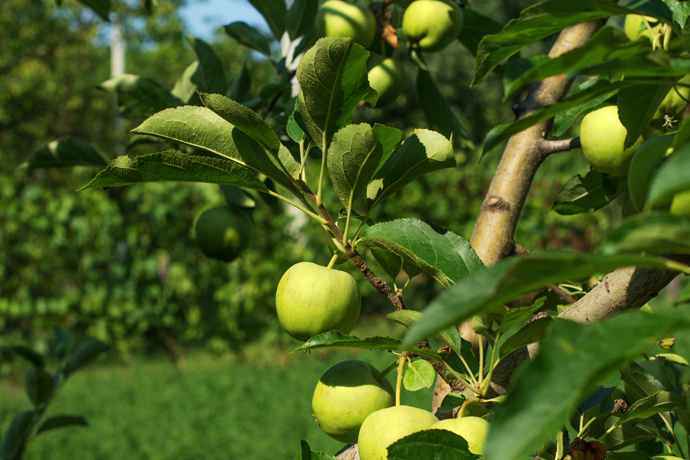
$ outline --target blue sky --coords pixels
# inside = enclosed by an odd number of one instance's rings
[[[243,21],[251,25],[260,27],[267,31],[268,27],[262,16],[258,12],[247,0],[191,0],[189,4],[180,10],[180,15],[185,21],[192,35],[196,36],[203,39],[208,39],[212,36],[215,29],[224,25],[237,21]]]

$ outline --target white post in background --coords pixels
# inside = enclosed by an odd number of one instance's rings
[[[111,64],[111,78],[116,78],[125,73],[125,43],[123,39],[121,27],[117,18],[113,13],[112,18],[113,18],[110,44],[111,48],[110,58]],[[119,115],[114,118],[114,128],[116,135],[116,142],[114,147],[116,155],[120,156],[126,154],[126,149],[124,141],[124,133],[122,132],[124,124],[122,119]],[[114,102],[116,112],[119,110],[116,99]]]

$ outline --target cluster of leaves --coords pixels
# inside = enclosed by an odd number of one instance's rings
[[[21,412],[15,416],[0,442],[0,459],[5,460],[17,460],[21,459],[30,438],[54,429],[71,426],[88,426],[86,419],[78,415],[66,414],[54,415],[44,420],[44,414],[66,379],[110,348],[105,343],[89,338],[75,347],[73,336],[64,329],[53,326],[53,335],[47,355],[43,355],[23,346],[0,347],[0,356],[6,359],[17,357],[27,361],[31,366],[25,377],[26,393],[33,406],[32,410]],[[46,361],[49,357],[55,364],[55,371],[51,374],[46,369]]]

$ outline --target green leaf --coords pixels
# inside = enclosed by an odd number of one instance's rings
[[[42,367],[32,366],[27,372],[25,378],[25,386],[27,394],[34,406],[37,407],[43,403],[52,396],[54,386],[54,382],[52,378],[48,373],[44,371]]]
[[[612,61],[628,58],[632,55],[642,53],[646,54],[649,49],[649,42],[641,40],[633,42],[629,40],[623,31],[613,27],[605,26],[594,34],[585,44],[555,58],[543,60],[537,65],[527,70],[507,87],[504,100],[525,85],[534,82],[553,76],[562,74],[568,79],[580,74],[583,70]]]
[[[78,0],[83,4],[90,8],[104,20],[104,21],[109,22],[108,16],[111,9],[111,0]]]
[[[100,88],[113,94],[117,97],[120,115],[125,118],[145,118],[167,108],[175,107],[183,105],[183,102],[155,80],[130,74],[124,74],[120,76],[106,81],[99,85]]]
[[[607,460],[651,460],[652,458],[646,453],[642,451],[630,451],[626,452],[607,452],[606,456]]]
[[[490,72],[501,62],[530,44],[556,33],[566,28],[580,23],[607,18],[611,16],[629,14],[631,10],[603,0],[580,0],[576,2],[568,0],[543,1],[522,11],[519,18],[511,20],[499,33],[485,36],[479,44],[475,62],[475,75],[471,87],[475,86],[484,81]],[[652,12],[646,4],[649,1],[643,0],[627,5],[632,8],[638,7],[646,13],[654,16],[665,15],[667,23],[671,20],[670,12],[656,9]]]
[[[286,14],[286,8],[284,0],[249,0],[252,5],[259,11],[266,21],[270,28],[274,36],[278,40],[280,40],[285,30],[285,27],[283,23],[283,19]]]
[[[367,191],[368,208],[371,209],[381,201],[422,175],[431,172],[441,169],[456,167],[452,143],[442,135],[433,131],[416,129],[388,159],[376,174],[368,186]]]
[[[69,138],[64,140],[54,141],[36,151],[28,161],[27,164],[30,169],[38,168],[83,166],[102,167],[108,163],[104,158],[90,143],[76,139]]]
[[[58,326],[54,325],[51,327],[52,333],[52,338],[50,345],[51,354],[61,360],[64,358],[66,354],[72,350],[74,343],[72,335],[66,330]]]
[[[264,148],[275,155],[277,155],[282,145],[278,137],[273,130],[257,113],[233,100],[219,94],[212,94],[200,93],[200,97],[205,106],[210,109],[240,130],[255,140]]]
[[[435,381],[436,373],[432,365],[426,361],[419,359],[412,362],[408,365],[403,378],[403,383],[407,391],[418,391],[425,388],[430,388]]]
[[[302,90],[299,96],[299,108],[307,130],[318,146],[327,145],[332,137],[338,130],[351,122],[353,110],[369,93],[369,87],[366,69],[367,52],[352,40],[340,37],[327,37],[319,40],[303,56],[298,66],[296,76]]]
[[[494,34],[498,32],[502,29],[502,25],[489,17],[484,16],[469,8],[463,9],[464,17],[464,24],[457,38],[473,55],[476,55],[479,44],[481,40],[484,36]]]
[[[505,66],[502,77],[504,90],[504,100],[508,97],[507,94],[510,89],[520,77],[526,74],[532,69],[536,68],[546,62],[550,62],[551,60],[547,55],[537,55],[529,58],[519,58],[515,56],[508,61]]]
[[[690,161],[690,143],[686,143],[679,148],[671,155],[667,159],[659,168],[650,185],[648,195],[646,207],[664,204],[670,202],[676,194],[685,190],[690,189]]]
[[[641,214],[629,218],[607,233],[606,237],[599,247],[597,252],[606,255],[629,253],[640,253],[645,252],[653,254],[661,254],[669,252],[676,253],[690,253],[690,222],[679,217],[663,212],[653,212],[647,215]]]
[[[332,139],[327,158],[327,166],[335,191],[346,209],[351,209],[355,199],[365,191],[369,182],[382,161],[384,153],[382,145],[378,140],[374,131],[367,123],[349,125],[336,132]]]
[[[663,0],[672,12],[674,20],[679,24],[681,28],[684,28],[687,20],[688,16],[690,16],[690,5],[687,4],[678,0]]]
[[[554,119],[553,132],[553,136],[558,137],[562,136],[577,118],[588,110],[598,106],[617,93],[614,90],[613,92],[605,94],[601,96],[595,97],[572,108],[558,114]],[[571,95],[587,89],[596,84],[599,79],[600,78],[609,80],[609,77],[596,77],[586,81],[570,92]]]
[[[19,413],[15,416],[9,428],[7,429],[0,445],[0,460],[15,460],[15,455],[18,450],[23,444],[23,442],[28,435],[33,425],[34,411],[27,411]]]
[[[199,67],[199,61],[197,60],[190,64],[176,82],[171,92],[172,95],[178,98],[186,104],[190,104],[190,102],[196,95],[196,85],[192,82],[192,78]]]
[[[544,335],[548,327],[554,322],[554,318],[550,317],[546,317],[531,322],[527,324],[521,329],[505,341],[501,346],[499,351],[499,355],[501,358],[507,355],[513,351],[533,343],[539,342]]]
[[[687,409],[687,396],[673,393],[666,391],[659,391],[659,392],[639,400],[629,407],[627,411],[616,421],[615,425],[618,426],[626,422],[637,419],[645,419],[661,412],[683,409]]]
[[[347,348],[394,351],[400,350],[402,342],[397,339],[389,337],[371,337],[360,339],[355,336],[343,334],[338,331],[330,331],[313,337],[292,352],[326,348]],[[432,358],[440,362],[444,361],[435,351],[431,350],[412,346],[406,351],[412,351],[415,353]]]
[[[92,361],[110,348],[109,345],[94,339],[88,339],[79,344],[75,350],[70,356],[64,366],[64,372],[65,378]]]
[[[233,81],[229,93],[229,98],[235,101],[240,102],[245,100],[248,94],[251,87],[251,77],[247,69],[246,61],[244,61],[240,73]]]
[[[405,437],[397,441],[388,447],[388,460],[434,460],[438,459],[449,460],[472,460],[478,458],[478,456],[471,454],[466,440],[460,436],[452,432],[445,430],[425,430]]]
[[[288,32],[291,39],[294,40],[303,35],[305,35],[314,24],[318,5],[318,0],[295,0],[290,8],[284,16],[284,25]]]
[[[380,248],[372,247],[370,249],[374,257],[388,275],[395,280],[402,268],[402,258],[386,250]]]
[[[301,443],[301,455],[295,460],[338,460],[337,458],[331,455],[322,452],[318,452],[311,450],[310,446],[306,441],[302,440]]]
[[[528,455],[550,438],[566,423],[573,407],[593,389],[601,378],[642,353],[659,337],[676,330],[690,327],[688,321],[637,312],[618,315],[610,319],[585,325],[569,321],[557,321],[542,342],[540,354],[531,362],[527,364],[512,385],[506,400],[495,412],[485,446],[485,459],[490,460],[503,460],[518,459]]]
[[[254,209],[256,206],[256,201],[246,192],[236,186],[221,184],[220,188],[227,203],[231,206],[240,207],[246,209]]]
[[[270,57],[271,51],[271,46],[270,39],[259,30],[241,21],[238,21],[224,26],[225,32],[239,43],[263,54],[268,57]]]
[[[545,299],[543,298],[538,298],[531,306],[516,308],[505,308],[502,306],[490,312],[495,322],[499,324],[499,328],[498,331],[503,334],[522,321],[539,310],[543,306]]]
[[[473,140],[472,135],[462,123],[451,106],[448,100],[440,91],[430,73],[420,68],[417,77],[417,91],[420,103],[427,116],[434,126],[438,127],[441,133],[448,137],[452,135],[456,138],[464,138],[469,140]]]
[[[580,414],[584,414],[587,410],[596,406],[606,399],[606,397],[612,393],[615,389],[615,387],[607,387],[599,385],[596,389],[591,392],[584,401],[577,406],[577,410]],[[617,379],[618,375],[612,374]]]
[[[462,356],[470,366],[477,363],[473,353],[471,344],[467,341],[461,338],[457,327],[450,326],[443,330],[436,332],[434,336],[445,344],[449,346],[452,351],[457,355]],[[422,317],[423,313],[413,310],[403,310],[390,313],[385,316],[391,320],[406,327],[408,329]]]
[[[232,185],[268,193],[268,190],[262,181],[258,178],[247,168],[233,161],[223,159],[187,154],[177,151],[166,151],[145,155],[141,155],[131,158],[124,156],[120,156],[115,159],[88,184],[78,190],[119,186],[142,182],[156,182],[165,181],[188,182],[201,182]]]
[[[26,347],[22,346],[13,346],[8,349],[15,354],[23,358],[37,367],[42,368],[44,367],[44,357],[40,354]]]
[[[250,137],[211,110],[205,107],[184,106],[174,109],[168,109],[149,118],[132,131],[141,134],[147,134],[204,149],[256,170],[264,174],[289,189],[293,191],[292,181],[278,160]],[[284,151],[281,147],[280,155],[281,159]]]
[[[602,440],[608,451],[613,451],[654,438],[661,436],[653,420],[647,419],[636,425],[626,424],[619,427],[615,428],[605,437]],[[614,423],[617,417],[611,417],[606,424],[607,427]]]
[[[565,183],[558,193],[552,206],[552,210],[561,215],[573,215],[597,210],[604,207],[623,193],[627,187],[627,180],[611,176],[595,171],[589,171],[584,178],[579,175],[575,176]]]
[[[657,257],[625,256],[615,256],[611,257],[571,252],[534,252],[527,256],[510,258],[479,271],[461,280],[450,289],[442,293],[433,300],[418,323],[413,326],[404,339],[405,346],[415,343],[419,340],[451,325],[460,323],[464,320],[502,304],[522,295],[538,290],[548,285],[566,280],[586,279],[596,273],[607,273],[620,267],[635,266],[661,268],[665,267],[665,260]]]
[[[197,56],[199,63],[195,72],[191,77],[191,82],[195,84],[197,89],[202,92],[210,93],[227,94],[227,83],[222,63],[219,57],[207,43],[190,35],[186,35],[186,38],[193,48]]]
[[[67,415],[58,415],[49,418],[44,422],[41,425],[36,432],[36,435],[50,430],[67,426],[89,426],[85,418],[81,416]]]
[[[377,224],[368,228],[362,233],[361,242],[371,247],[376,247],[384,249],[397,255],[409,262],[424,269],[427,273],[446,287],[483,268],[483,264],[468,242],[461,237],[447,230],[416,219],[399,219],[394,221]]]
[[[658,86],[647,86],[631,88],[626,88],[619,91],[618,96],[618,111],[620,120],[627,130],[627,133],[624,145],[627,148],[631,147],[643,134],[647,129],[661,103],[667,95],[672,84],[667,81],[668,85],[662,83]]]

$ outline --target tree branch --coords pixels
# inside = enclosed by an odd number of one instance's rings
[[[578,136],[577,138],[560,140],[544,140],[540,143],[539,148],[544,158],[551,154],[581,148],[580,138]]]

